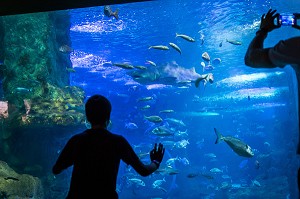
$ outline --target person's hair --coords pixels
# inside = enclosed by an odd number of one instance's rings
[[[109,121],[112,107],[111,104],[108,99],[101,95],[96,94],[96,95],[91,96],[87,101],[85,105],[85,111],[87,119],[92,125],[100,124],[102,125]]]

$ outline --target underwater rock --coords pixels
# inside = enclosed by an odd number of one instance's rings
[[[42,125],[69,125],[81,123],[84,115],[82,105],[83,105],[84,93],[82,89],[69,86],[70,84],[70,75],[66,68],[72,68],[69,52],[72,50],[70,36],[70,16],[68,11],[62,11],[53,13],[33,13],[29,15],[23,15],[9,16],[2,19],[0,25],[0,39],[3,35],[2,45],[4,48],[3,64],[0,49],[0,71],[3,78],[3,88],[4,98],[8,105],[8,115],[2,114],[6,119],[6,125],[13,127],[26,126],[35,124]]]
[[[43,192],[43,188],[40,179],[27,174],[20,174],[16,173],[13,169],[9,167],[7,163],[3,161],[0,161],[0,198],[5,198],[9,199],[16,198],[20,199],[31,198],[40,199],[44,198]]]

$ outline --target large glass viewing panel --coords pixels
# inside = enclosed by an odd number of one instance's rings
[[[292,67],[268,69],[254,69],[245,65],[244,58],[247,48],[260,26],[261,16],[271,8],[282,14],[300,13],[300,2],[296,0],[279,1],[241,0],[222,0],[176,1],[166,0],[110,5],[113,16],[104,15],[104,6],[48,12],[5,16],[0,17],[0,160],[0,198],[29,198],[62,199],[66,197],[71,177],[72,167],[55,176],[52,173],[52,167],[61,151],[70,137],[90,127],[85,118],[84,104],[90,95],[99,94],[106,96],[112,102],[111,131],[126,138],[144,163],[150,163],[149,151],[160,141],[166,148],[166,153],[158,171],[148,177],[141,177],[130,167],[121,162],[117,183],[117,191],[120,199],[147,198],[179,199],[186,198],[299,198],[296,178],[300,160],[296,153],[298,142],[298,96],[296,76]],[[300,35],[300,31],[290,26],[283,26],[268,34],[263,47],[272,47],[281,40]],[[225,138],[240,140],[253,150],[254,157],[244,157],[237,154],[229,145]],[[214,129],[224,136],[226,141],[215,144],[217,137]],[[150,116],[157,116],[163,120],[158,123],[151,121]]]

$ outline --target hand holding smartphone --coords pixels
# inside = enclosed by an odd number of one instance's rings
[[[288,14],[290,15],[279,15],[279,24],[283,26],[290,26],[295,25],[296,21],[296,19],[294,15],[292,14]]]
[[[300,13],[294,13],[292,14],[283,14],[279,15],[278,20],[277,18],[277,22],[278,26],[290,26],[294,27],[298,29],[300,29],[300,23],[298,26],[297,19],[299,19],[300,17]]]

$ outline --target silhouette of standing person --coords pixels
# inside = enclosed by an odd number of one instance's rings
[[[52,170],[55,175],[60,173],[65,169],[73,165],[72,175],[69,192],[68,191],[67,199],[93,199],[98,198],[117,199],[118,195],[116,191],[116,183],[120,161],[121,160],[127,164],[132,166],[136,172],[143,176],[148,176],[158,169],[163,158],[165,149],[161,143],[157,146],[156,142],[150,154],[151,163],[146,165],[142,163],[127,140],[123,136],[114,134],[107,130],[107,127],[110,121],[111,108],[111,104],[108,99],[100,95],[92,95],[87,101],[85,105],[85,110],[87,119],[91,124],[91,128],[70,138],[60,154]]]
[[[296,73],[298,88],[298,121],[300,114],[300,102],[299,98],[300,90],[300,36],[290,38],[286,40],[282,40],[277,43],[274,47],[266,48],[263,47],[264,40],[267,38],[268,33],[275,29],[280,27],[282,25],[274,23],[275,19],[278,19],[279,15],[275,10],[270,9],[267,13],[262,15],[261,20],[260,29],[256,33],[256,35],[251,42],[246,53],[244,60],[246,65],[255,68],[273,68],[278,67],[282,68],[290,64]],[[292,26],[293,27],[300,30],[300,22],[296,23],[300,16],[299,12],[294,14],[295,20]],[[298,170],[298,188],[300,191],[300,167]],[[299,138],[297,150],[297,154],[300,154],[300,134]]]

